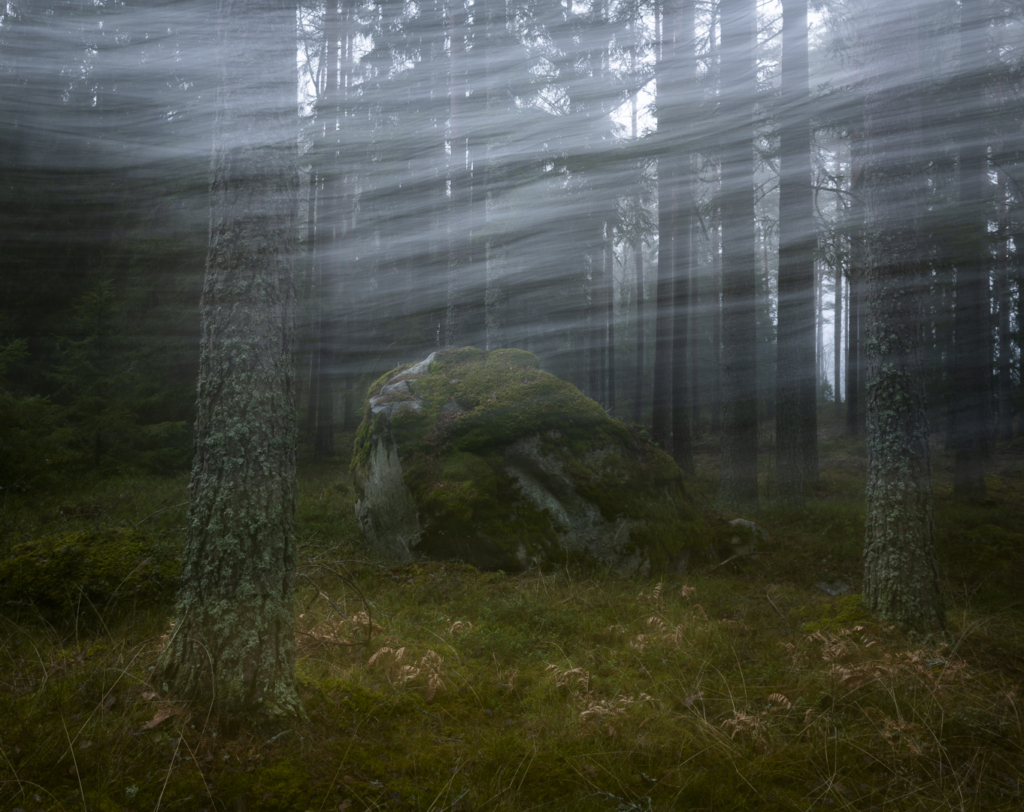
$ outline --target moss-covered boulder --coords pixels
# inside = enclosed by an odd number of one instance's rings
[[[466,348],[435,353],[420,363],[394,370],[371,385],[355,444],[352,466],[357,496],[357,514],[366,542],[376,554],[389,560],[460,559],[483,568],[518,570],[552,560],[587,559],[626,573],[683,570],[692,553],[706,550],[713,531],[685,495],[682,473],[670,457],[609,416],[602,407],[568,383],[540,370],[537,357],[521,350],[484,351]]]
[[[169,545],[138,531],[109,529],[50,536],[14,545],[0,560],[0,603],[31,603],[42,609],[69,612],[92,605],[101,611],[121,603],[172,596],[180,578],[180,562],[175,550]]]

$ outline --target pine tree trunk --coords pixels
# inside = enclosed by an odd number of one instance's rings
[[[652,438],[668,453],[672,453],[672,325],[672,284],[674,268],[676,200],[675,158],[670,147],[674,120],[671,94],[672,80],[670,64],[672,56],[671,35],[675,0],[659,0],[655,7],[662,12],[661,21],[662,34],[657,43],[656,72],[656,104],[658,111],[658,136],[662,144],[658,159],[658,232],[659,240],[655,311],[655,339],[653,373]]]
[[[665,46],[670,50],[666,72],[671,74],[669,88],[670,120],[668,129],[672,139],[672,241],[672,359],[671,428],[673,457],[682,470],[693,474],[694,465],[689,413],[689,329],[692,307],[690,299],[691,274],[691,226],[694,209],[694,181],[689,151],[691,134],[686,112],[694,102],[696,76],[695,29],[695,12],[693,0],[668,0],[664,23],[668,41]]]
[[[337,265],[343,181],[339,141],[341,121],[338,53],[341,35],[339,0],[327,0],[325,7],[326,68],[322,104],[317,112],[325,121],[325,140],[322,151],[323,193],[317,205],[316,252],[317,274],[317,294],[316,398],[314,441],[314,454],[318,459],[334,455],[334,381],[333,346],[336,339],[334,314],[336,303],[333,287],[327,280],[337,280]]]
[[[606,369],[607,373],[606,394],[606,404],[609,411],[613,411],[616,406],[616,368],[615,357],[614,268],[613,224],[609,221],[606,225],[606,233],[604,245],[605,298],[606,310],[607,334]]]
[[[804,422],[811,422],[816,435],[816,409],[807,409],[804,394],[806,386],[813,386],[813,325],[814,255],[816,240],[813,208],[809,79],[806,0],[785,0],[783,7],[782,104],[780,134],[781,155],[780,174],[777,377],[777,406],[776,421],[777,451],[776,476],[779,501],[799,509],[804,504]]]
[[[718,505],[735,513],[758,510],[757,468],[758,412],[756,362],[756,248],[753,176],[753,108],[755,88],[756,8],[754,0],[721,0],[722,30],[721,89],[723,125],[721,202],[722,240],[722,380],[721,389],[723,417]]]
[[[991,402],[991,355],[990,342],[988,212],[991,196],[986,142],[976,123],[979,101],[986,90],[979,70],[971,70],[962,80],[959,185],[955,250],[956,256],[954,367],[953,394],[954,495],[960,498],[979,498],[985,495],[985,468],[992,451]],[[985,5],[981,1],[963,4],[961,25],[961,50],[966,64],[981,66],[987,61],[987,19]]]
[[[632,200],[634,223],[633,249],[635,282],[635,337],[636,335],[633,422],[639,424],[642,420],[644,385],[645,337],[643,238],[641,234],[641,199],[639,191],[635,189]],[[631,126],[631,136],[634,141],[638,138],[638,124],[637,93],[633,93],[630,98]],[[636,74],[636,49],[635,44],[631,51],[631,73]]]
[[[703,359],[701,333],[701,327],[703,320],[702,300],[700,288],[700,269],[698,243],[697,216],[690,216],[690,249],[689,266],[691,270],[690,279],[690,326],[689,337],[690,356],[688,360],[690,375],[689,387],[691,406],[691,435],[695,437],[701,432],[701,411],[703,403],[703,391],[700,373]],[[691,178],[696,176],[697,156],[691,156]]]
[[[604,368],[604,351],[606,342],[607,314],[604,299],[604,257],[602,248],[600,255],[591,258],[590,299],[588,314],[588,329],[589,333],[588,350],[589,359],[587,392],[589,397],[600,403],[606,402],[603,388]]]
[[[835,272],[834,335],[833,339],[834,345],[834,398],[835,412],[837,419],[842,417],[841,379],[842,339],[843,295],[843,279],[841,267],[837,266]]]
[[[893,7],[885,0],[871,0],[864,10],[862,34],[865,48],[865,148],[864,186],[869,265],[867,270],[868,452],[864,595],[865,605],[883,618],[921,635],[937,632],[945,626],[936,555],[928,428],[921,357],[923,338],[921,222],[926,189],[920,127],[923,78],[919,60],[917,22],[913,7]]]
[[[846,382],[846,433],[850,436],[857,436],[860,432],[859,412],[860,406],[860,320],[860,294],[859,271],[854,265],[851,269],[849,289]]]
[[[825,379],[823,343],[824,338],[823,303],[823,286],[824,278],[820,268],[816,266],[814,277],[815,315],[816,332],[815,351],[815,367],[816,371],[815,380],[815,403],[817,403],[817,393],[822,383]]]
[[[1003,236],[999,244],[998,261],[995,278],[995,291],[998,313],[998,438],[1006,443],[1013,439],[1012,401],[1012,367],[1010,277],[1009,271],[1010,251],[1009,240],[1004,236],[1008,227],[1007,216],[1007,194],[1005,173],[1000,169],[998,176],[997,217]]]
[[[710,430],[713,435],[718,435],[721,430],[721,348],[722,335],[721,324],[722,310],[721,305],[722,285],[721,262],[721,229],[720,218],[712,216],[711,247],[711,326],[710,330],[711,346],[711,403]],[[716,8],[713,4],[710,9],[708,61],[710,72],[716,77],[719,73],[719,48],[716,33],[717,15]],[[711,160],[711,173],[710,196],[713,201],[718,201],[721,189],[721,167],[720,160]]]
[[[721,430],[721,381],[722,311],[721,224],[716,222],[712,224],[711,241],[711,326],[710,330],[711,346],[711,405],[710,430],[713,435],[718,435]],[[719,170],[716,165],[712,170],[713,176],[711,187],[711,198],[716,199],[720,191]]]
[[[196,454],[192,472],[186,546],[174,628],[158,666],[156,681],[178,698],[195,700],[230,716],[267,722],[303,714],[294,679],[294,617],[296,469],[293,353],[293,278],[297,193],[297,127],[294,5],[283,0],[220,1],[218,28],[218,111],[212,167],[210,240],[202,304],[203,332],[197,400]]]
[[[863,280],[867,262],[864,229],[863,178],[864,150],[863,128],[855,126],[851,135],[850,146],[850,182],[851,200],[849,218],[850,271],[849,319],[850,323],[848,344],[847,375],[847,412],[846,431],[849,436],[859,436],[863,423],[863,395],[865,374],[863,349],[864,327]]]

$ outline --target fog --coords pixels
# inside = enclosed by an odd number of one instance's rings
[[[693,31],[665,32],[666,9],[649,2],[547,0],[302,3],[295,13],[295,41],[269,43],[250,14],[244,31],[224,28],[215,3],[192,0],[9,0],[0,10],[0,177],[4,208],[2,337],[27,336],[41,359],[83,295],[108,282],[130,327],[121,339],[175,348],[166,366],[186,380],[198,334],[198,305],[207,223],[209,168],[218,111],[249,103],[248,84],[287,82],[294,87],[294,110],[242,109],[252,124],[222,135],[224,150],[298,144],[294,258],[302,376],[315,368],[335,387],[449,345],[514,346],[537,352],[546,368],[578,384],[620,416],[646,419],[650,405],[658,277],[685,269],[687,352],[695,418],[712,421],[718,380],[723,245],[721,186],[730,170],[721,157],[738,139],[755,159],[749,201],[754,213],[754,242],[732,247],[751,256],[761,405],[769,414],[773,397],[779,242],[779,128],[785,117],[811,122],[817,371],[822,397],[846,399],[849,282],[860,274],[850,236],[858,226],[855,151],[864,126],[864,93],[901,93],[920,102],[920,131],[904,161],[920,166],[922,219],[928,329],[934,337],[929,369],[938,401],[943,398],[943,360],[952,302],[944,241],[960,223],[959,155],[981,143],[989,161],[986,214],[994,240],[986,259],[995,297],[1020,295],[1015,233],[1021,226],[1023,117],[1020,100],[1024,10],[1018,2],[986,3],[981,26],[965,24],[960,4],[946,0],[814,3],[810,15],[810,96],[797,106],[781,104],[782,6],[777,1],[757,4],[757,48],[733,54],[722,37],[722,19],[753,4],[696,2]],[[692,203],[678,207],[691,239],[671,268],[659,254],[659,170],[671,160],[692,180]],[[904,41],[884,42],[894,60],[878,62],[879,40],[909,19],[915,22],[920,57],[906,58]],[[295,50],[295,73],[275,77],[262,68],[261,55],[280,46]],[[722,66],[756,60],[750,86]],[[1016,310],[1001,329],[1017,335]]]

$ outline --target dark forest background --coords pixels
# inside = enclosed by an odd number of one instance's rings
[[[531,1],[324,2],[300,7],[296,27],[300,82],[295,114],[302,120],[301,253],[295,259],[299,321],[300,425],[309,451],[330,456],[335,432],[354,426],[366,384],[383,371],[447,345],[516,346],[537,352],[546,368],[576,384],[622,419],[652,425],[656,438],[685,464],[684,435],[722,431],[723,169],[736,139],[735,106],[749,106],[754,200],[753,244],[746,244],[759,418],[775,419],[780,238],[779,190],[785,179],[780,134],[798,118],[810,121],[813,198],[813,360],[814,397],[840,411],[850,434],[864,430],[863,197],[858,193],[864,114],[863,33],[846,2],[812,3],[807,98],[787,97],[781,7],[759,5],[753,84],[733,70],[718,3]],[[50,471],[136,466],[169,472],[188,465],[199,330],[198,309],[207,239],[207,195],[213,100],[211,4],[199,2],[10,2],[0,10],[0,375],[0,485],[22,489]],[[1024,10],[1017,2],[962,3],[932,0],[919,7],[922,62],[914,84],[921,103],[920,163],[926,179],[912,213],[923,222],[925,373],[932,428],[949,444],[984,459],[994,438],[1012,440],[1020,418],[1022,165],[1021,51]],[[964,386],[966,367],[982,372]]]

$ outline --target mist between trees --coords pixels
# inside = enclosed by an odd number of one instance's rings
[[[135,462],[168,470],[187,464],[198,354],[200,295],[209,234],[210,153],[218,116],[238,122],[219,144],[230,155],[298,143],[291,235],[282,245],[295,278],[297,405],[304,439],[318,455],[331,455],[336,432],[357,423],[367,382],[440,346],[521,347],[624,420],[644,424],[684,469],[692,469],[693,437],[721,434],[721,508],[755,511],[758,431],[776,433],[779,492],[798,506],[817,475],[817,404],[831,401],[851,434],[869,431],[878,493],[895,476],[928,494],[928,434],[955,450],[957,493],[983,494],[985,463],[996,439],[1012,440],[1021,403],[1021,266],[1018,248],[1024,198],[1024,107],[1020,102],[1024,11],[1012,2],[818,2],[763,2],[509,0],[300,3],[294,18],[296,72],[284,78],[261,69],[259,15],[248,15],[245,66],[226,83],[217,58],[235,43],[214,2],[7,2],[0,10],[0,191],[3,237],[0,313],[6,410],[51,456],[13,451],[0,466],[6,487],[44,474],[44,458],[87,467]],[[294,88],[294,110],[274,117],[244,108],[251,86],[272,81]]]

